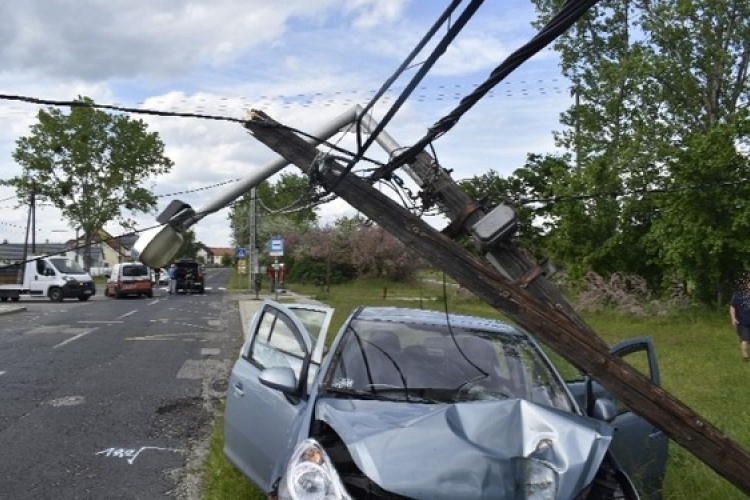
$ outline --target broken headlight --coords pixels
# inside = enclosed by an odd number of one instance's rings
[[[293,454],[286,471],[280,482],[278,496],[278,500],[352,500],[346,491],[337,473],[328,456],[321,446],[314,439],[307,439],[298,445]]]
[[[526,500],[553,500],[557,498],[557,493],[558,473],[545,461],[532,458],[521,457],[516,459],[516,467],[518,482],[517,486],[518,498]]]

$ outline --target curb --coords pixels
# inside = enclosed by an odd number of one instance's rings
[[[12,313],[25,311],[28,308],[25,306],[0,306],[0,315],[12,314]]]

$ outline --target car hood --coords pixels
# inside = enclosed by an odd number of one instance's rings
[[[329,424],[343,440],[360,470],[383,489],[397,494],[414,498],[457,499],[487,498],[506,499],[517,498],[524,458],[543,460],[558,473],[557,498],[571,498],[592,480],[602,461],[611,440],[612,427],[604,422],[516,399],[448,404],[430,404],[361,400],[321,399],[316,404],[316,418]]]

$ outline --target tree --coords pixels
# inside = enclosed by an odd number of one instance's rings
[[[305,176],[289,173],[283,173],[275,185],[265,180],[258,185],[256,203],[259,216],[256,240],[261,249],[271,237],[279,235],[285,236],[306,231],[313,226],[318,219],[311,199],[309,195],[309,181]],[[232,207],[229,215],[230,225],[232,229],[232,239],[235,246],[246,246],[250,240],[248,219],[251,193],[247,192]]]
[[[746,159],[737,153],[737,146],[747,142],[750,125],[746,108],[750,54],[750,3],[725,0],[603,0],[554,45],[560,54],[562,73],[571,80],[575,103],[561,118],[567,128],[557,135],[558,142],[576,158],[569,181],[581,195],[608,192],[615,195],[589,198],[570,205],[570,213],[561,217],[556,248],[579,246],[577,254],[565,257],[581,266],[602,270],[646,273],[651,284],[674,274],[692,283],[699,298],[716,297],[740,262],[750,263],[750,240],[743,231],[750,207],[745,205]],[[535,0],[542,21],[562,5],[561,0]],[[718,200],[708,194],[722,181],[727,181]],[[712,203],[687,202],[707,195]],[[730,260],[725,252],[732,247],[739,252]],[[709,244],[703,235],[719,239]]]
[[[196,254],[200,247],[199,243],[196,240],[196,236],[194,230],[188,229],[182,232],[184,238],[183,243],[175,259],[185,259],[196,260]]]
[[[164,155],[164,145],[156,132],[148,132],[146,124],[140,120],[134,120],[125,115],[111,114],[93,108],[91,99],[79,96],[68,115],[55,108],[38,111],[38,122],[31,127],[31,134],[17,139],[13,157],[23,168],[22,175],[2,181],[2,184],[16,187],[19,199],[28,200],[32,192],[57,207],[73,228],[80,228],[86,239],[87,248],[85,260],[89,265],[88,250],[92,237],[109,222],[116,220],[127,223],[124,211],[147,212],[155,210],[157,199],[151,191],[140,185],[151,177],[169,172],[174,163]]]

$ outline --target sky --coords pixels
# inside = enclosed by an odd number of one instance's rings
[[[122,0],[30,0],[0,3],[0,94],[68,101],[84,95],[98,103],[123,107],[243,118],[250,109],[260,109],[282,123],[311,134],[356,104],[365,106],[380,87],[387,81],[449,4],[448,0],[213,0],[131,2]],[[553,131],[560,131],[559,114],[572,104],[568,83],[561,74],[557,54],[547,48],[519,68],[462,117],[453,129],[433,143],[436,156],[456,181],[493,170],[505,176],[523,165],[528,153],[556,153]],[[429,127],[458,105],[459,100],[487,79],[494,68],[537,32],[530,25],[537,18],[531,0],[486,1],[388,124],[386,131],[399,145],[408,146],[424,137]],[[174,166],[169,173],[150,179],[145,185],[159,197],[156,213],[125,214],[143,228],[153,226],[157,214],[176,198],[198,209],[222,195],[234,182],[277,158],[276,154],[247,133],[239,123],[197,119],[130,114],[147,123],[149,131],[157,131]],[[0,99],[0,179],[21,175],[21,167],[11,158],[17,139],[29,134],[41,105]],[[0,187],[0,241],[24,242],[29,207],[19,206],[13,188]],[[63,242],[76,236],[73,228],[54,207],[40,206],[36,212],[36,242]],[[197,240],[211,247],[232,247],[227,208],[205,217],[194,227]],[[418,66],[407,71],[372,109],[371,115],[379,121],[416,72]],[[318,207],[321,224],[329,224],[342,215],[355,216],[356,210],[339,199]],[[340,146],[355,150],[354,133],[342,133],[330,139]],[[366,154],[382,162],[388,158],[376,144]],[[127,231],[114,222],[105,228],[114,236]],[[281,172],[302,173],[291,165]],[[426,51],[415,59],[418,63],[428,57]],[[439,228],[448,221],[431,222]]]

